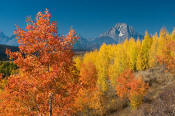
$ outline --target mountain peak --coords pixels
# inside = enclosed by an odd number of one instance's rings
[[[119,43],[123,41],[127,38],[131,38],[132,37],[136,39],[138,38],[142,38],[143,37],[136,32],[135,31],[133,27],[128,25],[125,23],[118,23],[116,24],[107,31],[99,35],[101,36],[98,37],[104,37],[102,38],[107,37],[109,37],[116,41],[118,42],[116,43]]]
[[[126,27],[129,26],[125,23],[116,23],[114,27]]]
[[[80,40],[79,38],[74,46],[74,49],[81,50],[89,50],[96,49],[100,48],[100,47],[103,43],[110,44],[116,44],[122,42],[127,38],[131,38],[132,37],[136,39],[138,38],[142,39],[144,37],[135,31],[133,27],[128,25],[125,23],[116,23],[116,24],[112,26],[109,30],[99,35],[99,37],[95,38],[85,38],[78,34],[80,36]],[[0,31],[0,44],[4,44],[9,45],[18,46],[18,43],[16,37],[15,39],[15,35],[13,35],[10,37],[6,36],[3,32]]]

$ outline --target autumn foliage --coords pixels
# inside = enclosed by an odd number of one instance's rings
[[[12,52],[8,49],[6,53],[10,56],[10,58],[19,68],[19,73],[14,75],[10,76],[8,83],[0,97],[0,115],[4,115],[6,116],[11,115],[15,116],[20,115],[65,115],[69,115],[73,112],[72,107],[74,103],[74,99],[77,94],[78,90],[78,77],[75,72],[74,64],[72,59],[73,55],[72,49],[74,44],[78,38],[74,30],[72,28],[66,36],[58,36],[57,31],[57,25],[55,21],[51,22],[51,16],[47,9],[44,13],[40,12],[36,15],[36,20],[32,20],[32,18],[26,18],[26,22],[27,24],[25,30],[22,29],[17,26],[17,28],[14,33],[16,34],[19,45],[19,52]]]
[[[144,95],[145,95],[147,88],[148,90],[148,85],[140,78],[136,78],[132,72],[133,71],[127,70],[125,71],[117,78],[117,82],[116,91],[117,95],[122,98],[128,98],[130,102],[131,107],[134,109],[136,108],[142,103]]]
[[[90,62],[86,64],[82,64],[80,71],[80,76],[79,83],[81,84],[81,88],[79,90],[78,95],[76,99],[75,105],[78,111],[84,111],[85,113],[84,109],[91,108],[93,107],[94,108],[93,106],[97,101],[95,94],[97,94],[94,92],[98,91],[96,84],[97,80],[97,74],[96,69],[93,63]]]
[[[158,56],[158,61],[165,66],[166,70],[166,71],[175,72],[175,40],[171,40],[167,42],[163,50],[162,49],[163,54]]]
[[[58,36],[58,30],[56,21],[51,21],[51,16],[47,9],[44,13],[40,12],[36,15],[36,20],[34,20],[30,17],[26,18],[26,25],[25,29],[22,29],[17,26],[15,32],[19,45],[19,52],[11,52],[8,48],[6,52],[10,59],[15,65],[11,64],[2,65],[1,67],[0,74],[0,86],[0,115],[5,116],[18,116],[22,115],[32,116],[36,115],[43,116],[47,115],[54,116],[66,116],[73,115],[79,112],[86,114],[91,110],[96,112],[100,111],[100,115],[104,115],[105,110],[109,105],[106,104],[107,99],[113,101],[109,97],[115,98],[117,93],[117,97],[126,98],[129,100],[131,108],[135,109],[142,103],[143,99],[147,92],[148,86],[141,77],[135,77],[134,72],[148,69],[160,64],[166,67],[167,71],[175,72],[175,30],[171,35],[164,29],[162,29],[159,34],[151,35],[147,32],[146,32],[143,40],[130,38],[118,44],[110,45],[103,44],[100,49],[85,53],[85,55],[80,57],[78,56],[74,57],[73,50],[72,50],[77,39],[79,38],[74,30],[70,29],[69,33],[65,36]],[[3,68],[9,65],[14,68]],[[18,71],[14,71],[18,66]],[[10,77],[3,78],[8,75]]]

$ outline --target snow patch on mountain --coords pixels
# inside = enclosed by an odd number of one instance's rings
[[[110,37],[119,43],[124,41],[126,38],[130,38],[132,37],[136,39],[138,38],[142,39],[143,37],[143,36],[136,32],[133,27],[128,25],[125,23],[118,23],[115,25],[107,31],[99,35],[99,38],[104,37],[102,38],[106,37]]]

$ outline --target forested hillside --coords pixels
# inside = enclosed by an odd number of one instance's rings
[[[18,47],[14,46],[2,45],[0,45],[0,61],[8,60],[8,58],[6,54],[5,53],[5,52],[7,48],[12,50],[13,51],[18,51]]]
[[[154,100],[151,98],[154,96],[159,97],[159,88],[165,89],[163,88],[168,85],[174,80],[175,60],[175,52],[174,54],[175,46],[175,30],[170,35],[163,27],[158,36],[157,32],[155,35],[149,35],[147,31],[143,40],[141,42],[139,39],[135,41],[133,38],[127,39],[121,44],[113,45],[108,45],[104,44],[100,47],[99,51],[94,51],[86,53],[83,57],[77,57],[73,59],[76,63],[75,65],[80,72],[80,78],[81,74],[85,74],[81,77],[91,77],[91,71],[93,66],[96,73],[96,77],[97,79],[96,84],[97,89],[93,92],[88,93],[87,99],[89,99],[86,105],[91,109],[91,104],[97,104],[99,105],[94,107],[97,108],[99,113],[97,114],[110,114],[109,112],[116,112],[127,106],[127,104],[125,100],[129,100],[129,102],[131,109],[137,111],[140,105],[144,103],[145,97],[149,98],[146,100]],[[94,98],[89,96],[98,94],[97,90],[101,93],[101,95],[97,95],[95,102],[91,100]],[[126,110],[127,112],[122,116],[128,116],[131,110]],[[160,114],[165,114],[167,113],[159,111]],[[150,73],[146,70],[152,70],[152,73]],[[120,112],[119,114],[115,113],[115,115],[121,116]],[[160,86],[155,86],[158,82]],[[154,112],[154,105],[153,107],[152,112]],[[154,67],[158,67],[156,71]],[[87,73],[83,73],[85,69]],[[88,114],[91,115],[98,115],[96,114]],[[152,93],[153,96],[148,95]],[[154,95],[156,92],[158,95]],[[119,101],[123,99],[125,101]],[[119,100],[117,99],[122,98]],[[88,82],[91,83],[91,81]],[[84,106],[84,104],[81,105]],[[151,114],[151,112],[148,113]]]

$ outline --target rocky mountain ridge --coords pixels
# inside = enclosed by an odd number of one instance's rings
[[[133,27],[128,25],[125,23],[117,23],[107,31],[101,34],[99,34],[99,36],[95,38],[92,38],[88,39],[80,35],[80,39],[78,39],[74,47],[75,50],[81,50],[86,51],[88,50],[99,49],[100,47],[103,43],[110,44],[115,44],[123,42],[126,38],[130,38],[133,37],[135,39],[142,39],[143,37],[144,36],[135,31]],[[10,37],[6,36],[3,32],[0,32],[0,44],[14,46],[18,46],[18,44],[15,35],[13,35]]]

